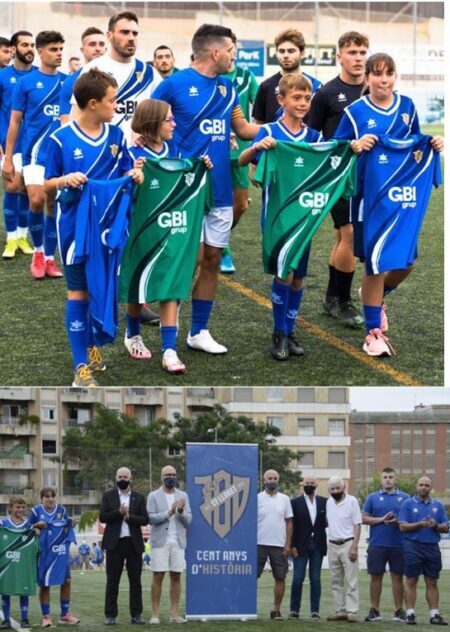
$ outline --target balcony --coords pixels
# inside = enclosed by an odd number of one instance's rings
[[[208,388],[201,387],[197,388],[188,388],[186,395],[186,403],[188,407],[204,407],[213,408],[216,402],[214,388]]]
[[[37,435],[38,431],[36,424],[24,423],[20,425],[20,419],[17,417],[0,417],[0,435],[19,436],[24,436]]]
[[[102,389],[82,388],[61,388],[61,402],[92,403],[101,403],[101,393]]]
[[[0,469],[16,469],[14,470],[23,469],[35,469],[34,462],[34,458],[32,454],[27,453],[27,447],[18,446],[8,451],[0,451]]]
[[[0,483],[0,504],[4,504],[8,505],[11,496],[14,495],[24,496],[29,502],[31,504],[33,496],[33,489],[26,487],[18,485],[4,485]]]
[[[18,387],[0,387],[0,400],[26,401],[33,401],[36,399],[35,392],[36,388],[30,388],[26,387],[22,388]]]
[[[163,406],[164,402],[164,396],[163,389],[159,388],[126,388],[125,401],[126,404],[155,406]]]
[[[63,493],[60,498],[60,502],[63,504],[80,504],[78,503],[100,505],[102,493],[96,490],[87,490],[77,487],[64,486]]]
[[[71,428],[78,427],[83,428],[85,424],[90,422],[92,420],[87,420],[81,421],[75,418],[64,419],[64,425],[68,427],[73,427]]]

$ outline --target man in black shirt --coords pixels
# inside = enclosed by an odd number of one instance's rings
[[[338,40],[338,60],[341,65],[341,74],[318,90],[313,99],[307,121],[308,126],[322,132],[325,139],[332,138],[337,128],[344,109],[360,97],[364,84],[364,73],[369,44],[367,36],[353,31],[344,33]],[[332,250],[329,262],[329,282],[323,306],[326,312],[334,318],[339,318],[346,327],[359,328],[363,327],[363,319],[352,303],[351,288],[355,267],[355,260],[353,248],[353,226],[350,222],[348,200],[340,199],[331,212],[336,230],[336,240]]]
[[[281,77],[287,74],[303,74],[312,82],[312,94],[321,87],[321,82],[301,70],[301,59],[305,49],[305,41],[301,32],[291,28],[280,33],[276,38],[274,43],[276,48],[278,61],[281,70],[261,83],[256,96],[253,108],[252,115],[256,123],[261,124],[269,123],[276,120],[280,106],[277,100],[278,90],[278,85]]]

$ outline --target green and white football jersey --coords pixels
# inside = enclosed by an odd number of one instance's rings
[[[37,567],[37,558],[39,551],[39,540],[33,529],[11,529],[4,527],[0,527],[0,594],[25,596],[34,595],[36,591]]]
[[[196,264],[204,215],[213,206],[212,191],[209,173],[202,160],[162,159],[158,160],[146,160],[144,168],[144,183],[138,187],[130,227],[130,234],[122,258],[120,272],[120,303],[142,303],[157,300],[164,301],[188,298]]]
[[[250,121],[251,116],[250,111],[250,104],[254,103],[258,89],[258,83],[254,75],[250,70],[236,66],[232,72],[224,74],[223,76],[231,80],[236,90],[243,113],[247,121]],[[231,159],[237,160],[240,154],[249,146],[249,142],[236,137],[238,148],[236,149],[231,149]]]
[[[263,262],[265,272],[275,275],[285,280],[291,272],[297,269],[300,260],[307,246],[330,210],[340,198],[354,196],[356,185],[356,157],[350,148],[349,142],[333,141],[312,144],[301,142],[293,143],[277,141],[276,147],[272,150],[261,152],[254,179],[265,187],[263,194]]]

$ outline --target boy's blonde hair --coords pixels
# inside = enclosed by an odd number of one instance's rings
[[[11,512],[14,505],[23,505],[26,507],[27,503],[24,497],[18,495],[14,495],[10,497],[8,507],[8,513],[12,513]]]
[[[281,78],[278,85],[279,95],[285,97],[289,92],[293,90],[297,90],[306,91],[312,93],[312,85],[309,79],[303,75],[299,74],[287,74]]]

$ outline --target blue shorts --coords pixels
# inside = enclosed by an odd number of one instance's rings
[[[84,263],[77,264],[63,265],[64,274],[67,288],[70,291],[88,291],[87,280],[86,278],[85,265]]]
[[[404,575],[404,553],[402,547],[369,546],[367,560],[367,573],[376,575],[383,574],[386,570],[386,564],[389,563],[389,572]]]
[[[307,276],[309,257],[310,257],[311,243],[310,243],[305,250],[300,260],[297,268],[294,273],[294,279],[301,279]]]
[[[442,566],[442,558],[438,543],[433,543],[427,544],[406,539],[405,538],[404,545],[405,566],[404,573],[407,577],[417,577],[422,574],[431,578],[438,579]]]

